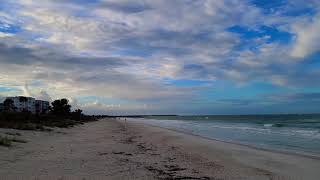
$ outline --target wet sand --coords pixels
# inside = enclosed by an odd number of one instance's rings
[[[41,132],[0,129],[0,135],[4,135],[6,131],[13,133],[17,132],[21,133],[20,139],[28,140],[28,143],[15,143],[13,147],[0,147],[0,179],[250,179],[254,180],[263,179],[318,179],[320,175],[320,159],[273,152],[227,143],[206,139],[140,123],[128,122],[124,126],[124,121],[107,119],[67,129],[57,129],[52,132]]]

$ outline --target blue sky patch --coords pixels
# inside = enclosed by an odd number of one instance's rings
[[[20,31],[21,31],[20,27],[16,25],[8,24],[2,21],[1,20],[0,18],[0,32],[7,33],[9,33],[14,34],[19,32]]]
[[[278,29],[271,27],[267,26],[263,26],[258,29],[259,30],[251,29],[250,29],[246,27],[238,26],[234,26],[230,28],[229,27],[229,31],[235,33],[240,34],[241,38],[245,40],[253,39],[258,38],[269,37],[266,39],[268,43],[274,42],[289,43],[291,40],[292,36],[290,33],[282,31],[279,31]]]
[[[288,0],[251,0],[252,3],[257,6],[263,9],[271,9],[278,8],[285,5],[287,1]]]
[[[4,87],[0,87],[0,92],[10,92],[17,91],[20,89],[12,88]]]

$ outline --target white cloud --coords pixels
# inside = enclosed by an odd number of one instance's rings
[[[300,23],[295,25],[293,28],[296,34],[296,41],[293,47],[293,49],[291,53],[292,56],[298,58],[304,58],[315,53],[320,51],[320,15],[318,15],[314,17],[308,22]]]
[[[14,34],[8,33],[6,33],[0,32],[0,38],[5,38],[14,36]]]

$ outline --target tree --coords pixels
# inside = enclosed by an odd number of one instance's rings
[[[15,111],[16,107],[14,105],[14,101],[11,99],[6,99],[4,102],[4,111],[6,112],[10,112]]]
[[[64,99],[56,100],[55,101],[50,104],[52,104],[51,111],[53,114],[61,116],[65,116],[70,114],[71,109],[71,105],[69,105],[69,101],[67,99],[63,98]]]
[[[81,115],[83,111],[84,110],[78,109],[74,111],[76,114],[80,114]]]
[[[77,120],[81,120],[81,118],[83,114],[81,113],[84,112],[80,109],[76,109],[73,113],[72,111],[72,119]]]

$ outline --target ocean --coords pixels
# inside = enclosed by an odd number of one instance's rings
[[[316,156],[320,157],[320,115],[312,114],[306,115],[303,114],[299,115],[239,115],[207,116],[147,116],[143,118],[135,118],[129,120],[137,121],[153,125],[200,136],[207,138],[229,142],[253,146],[259,148],[275,150],[286,151],[308,155]]]

